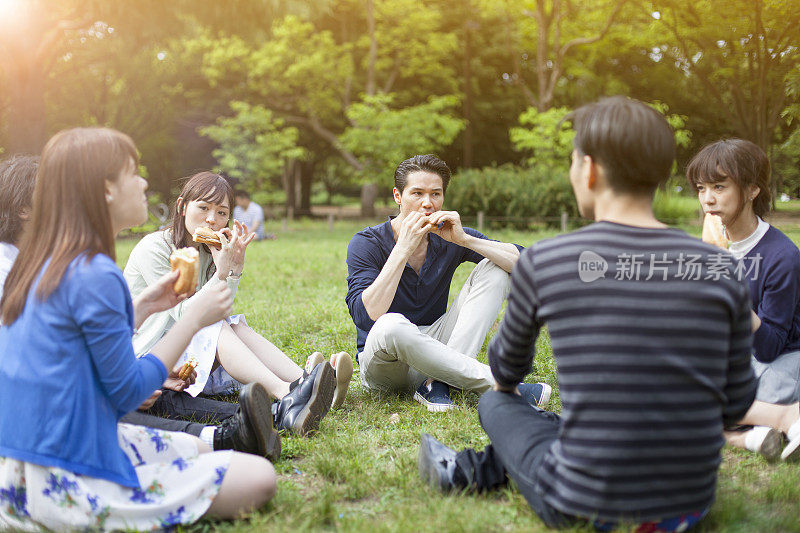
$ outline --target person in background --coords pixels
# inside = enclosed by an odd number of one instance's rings
[[[3,285],[19,252],[18,248],[26,222],[30,219],[31,205],[39,157],[21,154],[12,156],[0,162],[0,300],[3,294]]]
[[[196,304],[147,355],[137,359],[131,343],[132,332],[151,314],[170,308],[183,299],[172,291],[178,272],[171,272],[133,300],[115,260],[115,237],[120,230],[144,223],[147,217],[146,181],[138,175],[138,154],[130,137],[108,128],[78,128],[57,133],[45,146],[38,171],[29,223],[36,230],[23,233],[17,259],[7,277],[0,307],[3,323],[0,332],[0,460],[0,529],[27,530],[152,530],[193,523],[201,517],[236,518],[270,500],[276,492],[276,474],[269,460],[254,455],[228,451],[212,452],[194,436],[117,423],[122,415],[138,407],[163,382],[196,331],[230,314],[232,292],[222,284],[200,295]]]
[[[255,240],[262,240],[266,238],[273,239],[276,237],[272,234],[268,235],[265,232],[265,227],[264,212],[262,207],[251,200],[249,193],[243,190],[237,190],[235,193],[235,199],[236,205],[233,211],[233,219],[237,220],[248,227],[256,235]]]
[[[784,460],[800,458],[800,423],[790,430],[800,414],[797,403],[800,399],[800,250],[785,234],[764,220],[771,208],[771,184],[769,159],[762,149],[750,141],[735,138],[717,141],[702,148],[692,159],[686,169],[687,179],[696,192],[704,212],[719,216],[730,242],[729,251],[738,262],[737,268],[741,279],[749,286],[754,333],[752,363],[758,382],[756,401],[739,424],[755,427],[726,432],[729,443],[742,448],[761,453],[770,461],[782,456]],[[790,437],[790,444],[782,450],[782,436],[786,432]]]
[[[122,417],[122,422],[169,431],[180,431],[196,436],[214,450],[230,449],[265,456],[274,461],[280,456],[280,440],[272,426],[272,415],[259,416],[260,405],[268,400],[263,387],[253,385],[241,389],[238,404],[203,398],[195,398],[182,392],[184,388],[191,385],[194,380],[194,373],[185,381],[178,378],[178,369],[173,369],[161,387],[138,408]],[[39,161],[39,156],[16,155],[0,162],[0,299],[6,278],[18,254],[18,246],[30,218],[33,193]],[[203,421],[215,420],[221,423],[219,427],[190,421],[164,417],[182,415]]]

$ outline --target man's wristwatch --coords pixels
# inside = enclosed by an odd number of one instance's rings
[[[239,279],[240,279],[243,273],[243,271],[239,272],[240,273],[235,273],[233,269],[231,269],[228,274],[228,278]]]

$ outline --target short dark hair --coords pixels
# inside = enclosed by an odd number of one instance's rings
[[[451,177],[451,171],[445,162],[434,155],[430,154],[425,155],[416,155],[400,163],[396,169],[394,175],[394,183],[399,192],[402,193],[407,181],[408,175],[413,172],[420,171],[430,172],[437,175],[442,179],[443,187],[445,193]]]
[[[768,214],[771,208],[770,167],[769,159],[763,149],[751,142],[743,139],[734,138],[720,140],[705,146],[694,156],[687,166],[686,177],[693,189],[697,192],[698,184],[702,182],[717,183],[729,178],[739,187],[742,193],[740,212],[747,201],[746,190],[755,185],[761,190],[753,201],[753,210],[756,215],[763,218]]]
[[[11,156],[0,163],[0,241],[12,244],[18,241],[22,234],[23,221],[19,216],[23,208],[32,208],[32,199],[40,158],[37,156],[20,154]]]
[[[576,132],[573,144],[575,149],[582,155],[588,155],[603,168],[605,176],[611,188],[617,192],[641,195],[652,195],[657,187],[669,177],[675,157],[676,149],[674,134],[664,116],[649,106],[637,100],[616,95],[582,107],[572,112],[566,119],[571,121]]]
[[[235,192],[235,197],[238,198],[245,198],[250,199],[250,196],[248,192],[244,190],[238,189]]]

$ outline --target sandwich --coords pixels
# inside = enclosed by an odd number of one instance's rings
[[[727,250],[729,245],[729,241],[726,235],[724,226],[720,217],[706,212],[703,224],[702,235],[702,240],[707,243],[714,245]]]
[[[190,376],[192,372],[198,365],[197,360],[193,357],[189,357],[188,361],[180,368],[178,376],[180,380],[186,380]]]
[[[177,269],[180,273],[178,279],[172,287],[176,294],[180,295],[194,291],[199,281],[199,253],[193,246],[174,250],[170,257],[170,265],[173,271]]]
[[[218,249],[221,249],[221,242],[218,234],[209,228],[205,227],[199,227],[194,230],[193,237],[194,242],[206,244],[212,246]]]

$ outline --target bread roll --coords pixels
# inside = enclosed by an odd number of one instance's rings
[[[221,242],[219,236],[212,230],[208,228],[204,227],[199,227],[195,229],[193,236],[193,240],[196,242],[206,244],[214,247],[221,250]]]
[[[191,292],[196,289],[199,279],[199,268],[198,263],[199,257],[199,253],[194,247],[186,247],[174,251],[170,257],[170,264],[173,271],[177,269],[181,272],[173,287],[176,294],[180,295]]]
[[[723,249],[727,250],[729,245],[729,241],[726,235],[724,226],[720,217],[706,212],[704,220],[702,232],[702,240],[707,243],[717,246]]]
[[[186,380],[194,369],[197,367],[198,363],[194,357],[190,357],[188,360],[181,368],[178,375],[179,379]]]

